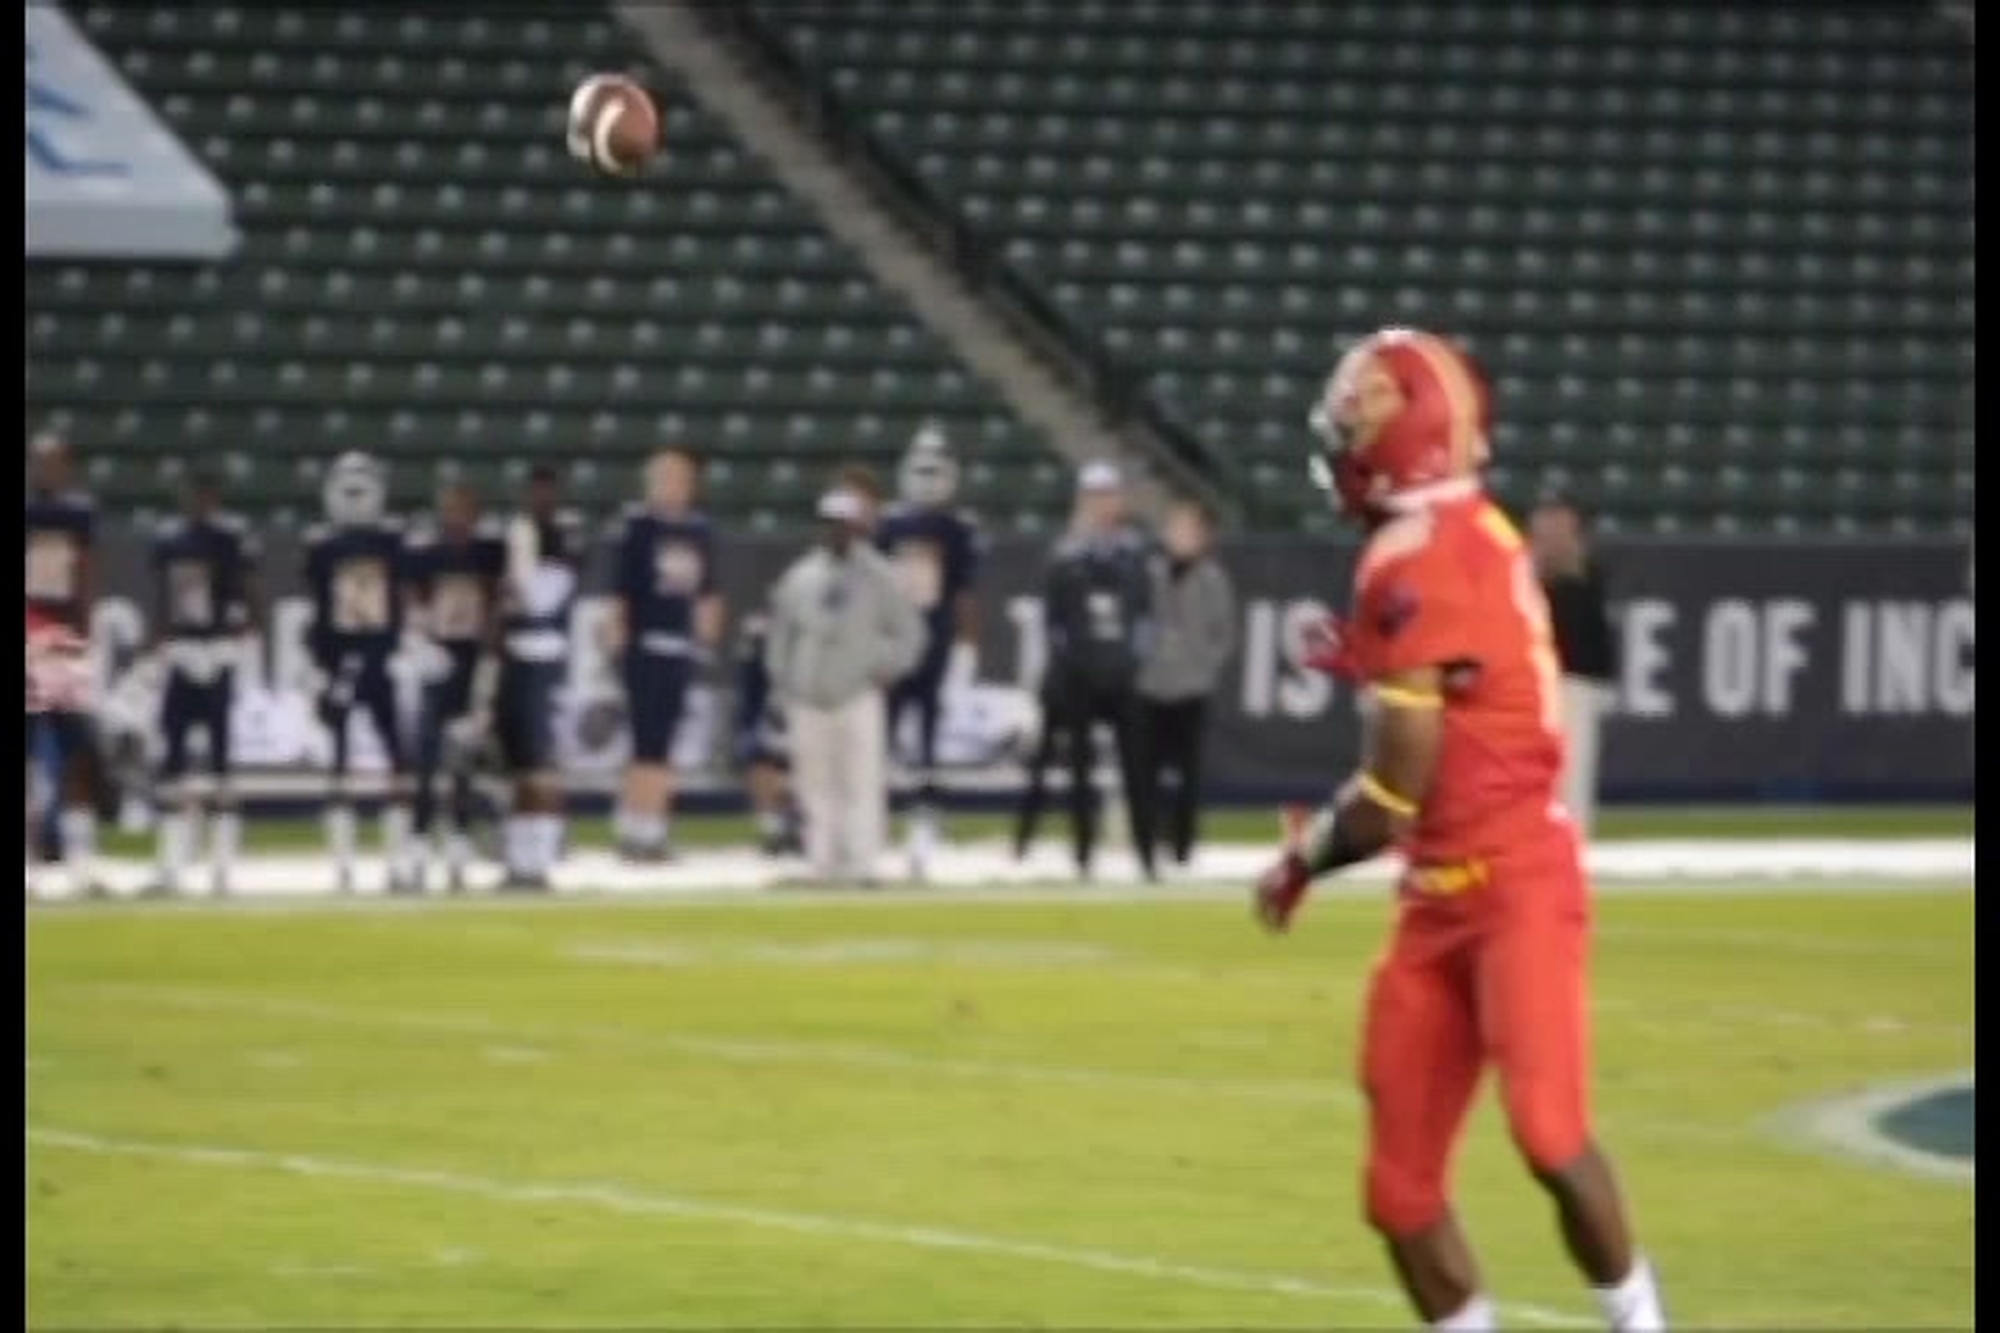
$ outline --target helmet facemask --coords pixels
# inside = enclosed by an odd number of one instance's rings
[[[1366,461],[1367,450],[1405,404],[1405,394],[1385,364],[1364,344],[1343,357],[1311,412],[1307,424],[1321,443],[1308,458],[1308,474],[1314,486],[1332,496],[1340,511],[1357,521],[1369,521],[1379,508],[1380,479]]]
[[[378,521],[387,509],[387,485],[385,472],[380,462],[365,454],[350,452],[337,459],[327,474],[323,490],[323,501],[327,518],[336,525],[345,526],[363,525]]]
[[[907,503],[924,507],[940,507],[949,503],[955,495],[959,478],[959,469],[941,429],[933,423],[928,423],[917,432],[898,468],[898,492]]]

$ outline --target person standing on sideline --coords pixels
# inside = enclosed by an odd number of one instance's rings
[[[1158,638],[1140,671],[1141,723],[1139,727],[1150,806],[1160,818],[1162,840],[1177,867],[1187,868],[1196,841],[1206,707],[1237,644],[1237,609],[1233,585],[1213,551],[1214,520],[1201,504],[1183,500],[1170,510],[1162,531],[1163,552],[1153,560],[1153,592]],[[1171,772],[1175,778],[1172,803],[1164,799],[1164,777]]]
[[[1069,769],[1073,846],[1079,877],[1090,877],[1097,832],[1097,804],[1092,773],[1095,758],[1094,731],[1100,723],[1111,729],[1131,825],[1133,849],[1147,881],[1156,880],[1151,793],[1140,762],[1138,675],[1154,641],[1153,598],[1147,538],[1127,523],[1122,478],[1114,464],[1098,460],[1080,470],[1077,527],[1057,545],[1044,583],[1043,606],[1051,681],[1045,682],[1044,698],[1058,702]]]
[[[977,584],[982,541],[975,518],[955,504],[960,468],[941,429],[929,422],[916,435],[897,469],[899,501],[888,509],[875,529],[874,540],[904,580],[905,589],[925,619],[927,643],[916,668],[893,687],[888,701],[892,751],[902,738],[904,718],[914,721],[914,743],[903,756],[909,791],[902,794],[907,813],[906,842],[912,877],[921,880],[940,836],[937,743],[946,704],[971,688],[976,674],[978,635]]]
[[[1590,549],[1587,519],[1578,505],[1570,498],[1555,493],[1540,500],[1530,515],[1529,536],[1534,562],[1549,606],[1562,679],[1562,716],[1567,756],[1562,797],[1581,833],[1587,838],[1593,830],[1597,796],[1602,715],[1611,702],[1617,670],[1616,648],[1601,569]]]
[[[718,583],[715,531],[708,517],[696,508],[700,469],[692,451],[676,445],[654,455],[645,466],[645,503],[627,509],[614,536],[615,640],[622,648],[622,676],[630,726],[631,755],[614,815],[615,842],[621,859],[642,863],[671,860],[671,815],[675,795],[674,748],[699,671],[720,646],[726,611]]]
[[[915,666],[925,644],[921,615],[903,590],[893,565],[868,541],[869,505],[850,485],[838,484],[820,497],[816,513],[825,525],[821,540],[786,571],[773,591],[766,653],[771,685],[787,717],[794,787],[804,816],[806,852],[812,875],[820,881],[872,884],[888,831],[886,690]]]

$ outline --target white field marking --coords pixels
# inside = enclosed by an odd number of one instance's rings
[[[71,993],[124,1002],[378,1030],[433,1032],[551,1044],[572,1042],[754,1065],[805,1064],[960,1077],[1090,1086],[1297,1105],[1359,1106],[1359,1094],[1337,1083],[1193,1077],[1098,1068],[920,1056],[890,1049],[840,1043],[787,1041],[644,1031],[610,1025],[558,1025],[501,1023],[486,1015],[399,1011],[375,1012],[303,1001],[253,999],[201,990],[111,984],[64,988]]]
[[[889,887],[873,890],[835,889],[788,893],[725,885],[654,892],[570,890],[546,896],[391,897],[360,895],[345,900],[317,894],[235,894],[225,899],[184,900],[118,899],[71,906],[55,899],[35,909],[31,917],[47,912],[75,922],[125,915],[222,915],[338,917],[421,916],[443,913],[465,916],[628,911],[773,911],[1060,906],[1068,909],[1145,908],[1242,903],[1248,920],[1248,890],[1243,883],[1210,881],[1153,887],[1073,884],[963,886],[946,891]],[[1599,898],[1699,898],[1971,896],[1970,878],[1808,878],[1751,883],[1739,880],[1651,879],[1597,884],[1592,892]],[[1314,889],[1316,902],[1382,902],[1385,886],[1377,880],[1356,879]]]
[[[288,1279],[335,1278],[360,1278],[374,1276],[377,1270],[369,1267],[358,1265],[327,1263],[281,1263],[270,1266],[269,1272],[271,1276]]]
[[[1062,941],[968,939],[956,936],[948,939],[842,937],[791,944],[726,939],[700,942],[633,937],[579,941],[562,949],[562,956],[577,961],[661,967],[768,965],[813,967],[922,963],[1034,967],[1064,967],[1103,964],[1115,958],[1112,951],[1096,945]]]
[[[1873,1084],[1860,1093],[1823,1099],[1785,1110],[1772,1118],[1771,1127],[1790,1141],[1831,1148],[1844,1157],[1892,1167],[1929,1178],[1970,1186],[1975,1184],[1975,1163],[1961,1163],[1900,1145],[1876,1127],[1877,1117],[1912,1098],[1974,1085],[1976,1072],[1969,1068],[1961,1074],[1923,1078],[1890,1084]]]
[[[801,963],[809,965],[929,961],[965,964],[989,961],[999,964],[1023,962],[1008,953],[1017,946],[1029,966],[1070,966],[1072,960],[1056,961],[1065,946],[1030,942],[975,942],[838,938],[801,946],[771,946],[727,940],[693,943],[680,939],[633,936],[555,945],[556,956],[566,961],[668,967]],[[1842,1016],[1741,1005],[1694,1005],[1683,1009],[1681,1017],[1661,1017],[1657,1006],[1602,996],[1592,1002],[1598,1012],[1632,1015],[1621,1019],[1622,1026],[1649,1031],[1712,1036],[1719,1027],[1753,1024],[1786,1028],[1810,1027],[1874,1035],[1905,1034],[1969,1036],[1970,1025],[1907,1019],[1892,1015]],[[1187,985],[1273,988],[1300,995],[1344,982],[1359,987],[1365,980],[1365,965],[1349,977],[1301,977],[1298,973],[1212,968],[1120,957],[1112,950],[1075,945],[1074,965],[1129,979]],[[544,933],[522,930],[519,937],[540,939]]]
[[[1294,1276],[1208,1267],[1110,1251],[986,1235],[952,1229],[749,1206],[639,1190],[617,1183],[507,1180],[446,1171],[241,1148],[147,1143],[52,1128],[29,1128],[28,1142],[45,1148],[254,1170],[464,1195],[507,1204],[567,1204],[631,1215],[650,1215],[916,1248],[988,1255],[1207,1288],[1319,1300],[1361,1301],[1401,1309],[1403,1296],[1385,1287],[1343,1287]],[[1598,1322],[1540,1306],[1508,1302],[1498,1306],[1504,1316],[1545,1327],[1593,1328]]]
[[[963,894],[1052,893],[1061,901],[1105,900],[1119,895],[1154,904],[1207,891],[1183,885],[1147,886],[1112,865],[1100,886],[1078,887],[1060,855],[1046,848],[1022,866],[996,841],[952,845],[932,860],[930,886],[844,893],[766,894],[791,868],[742,849],[706,849],[668,868],[624,866],[605,851],[585,850],[568,857],[555,873],[557,892],[544,901],[563,902],[586,888],[592,895],[643,901],[713,896],[728,901],[939,901]],[[1883,840],[1656,840],[1607,842],[1589,849],[1589,870],[1602,891],[1619,894],[1630,881],[1648,881],[1647,892],[1740,894],[1752,886],[1760,893],[1816,893],[1863,880],[1946,881],[1963,893],[1975,873],[1975,844],[1969,837]],[[239,910],[251,900],[320,901],[330,899],[334,885],[323,854],[297,853],[243,858],[228,907],[207,901],[147,905],[146,910]],[[1271,857],[1269,847],[1225,843],[1201,850],[1192,879],[1238,899]],[[141,860],[107,858],[100,869],[115,898],[134,894],[146,882],[151,868]],[[1325,893],[1380,891],[1395,869],[1388,859],[1350,872]],[[386,900],[370,890],[337,905],[347,912]],[[430,899],[396,903],[391,910],[421,910]],[[380,883],[373,864],[362,868],[363,885]]]
[[[1592,1011],[1620,1015],[1619,1026],[1654,1032],[1690,1034],[1712,1038],[1719,1032],[1750,1025],[1789,1029],[1805,1028],[1851,1034],[1969,1038],[1973,1031],[1972,1025],[1909,1019],[1893,1015],[1840,1015],[1742,1005],[1695,1005],[1685,1008],[1685,1017],[1660,1017],[1658,1006],[1614,997],[1592,999]]]
[[[281,1278],[355,1278],[376,1276],[382,1269],[363,1265],[333,1262],[297,1261],[276,1263],[269,1270],[270,1275]],[[449,1269],[465,1267],[483,1261],[484,1255],[479,1250],[466,1247],[443,1247],[406,1266],[420,1269],[439,1268]]]
[[[526,1064],[543,1062],[549,1058],[549,1053],[539,1048],[507,1045],[490,1045],[482,1049],[482,1054],[489,1062],[499,1064]]]
[[[1593,932],[1599,940],[1638,939],[1818,956],[1942,960],[1961,958],[1970,961],[1974,953],[1970,937],[1961,940],[1860,938],[1812,932],[1721,930],[1617,923],[1596,925]]]
[[[260,1050],[248,1053],[247,1057],[250,1063],[261,1068],[277,1070],[286,1070],[298,1068],[306,1063],[304,1057],[295,1052],[280,1050]]]
[[[365,1011],[304,1001],[257,999],[197,990],[111,984],[65,987],[71,993],[105,999],[138,997],[150,1005],[392,1031],[444,1032],[477,1037],[504,1037],[554,1044],[572,1042],[645,1052],[662,1052],[747,1065],[813,1065],[948,1077],[1052,1084],[1295,1106],[1321,1106],[1346,1112],[1359,1111],[1362,1097],[1342,1079],[1303,1080],[1196,1077],[1098,1068],[922,1056],[896,1050],[839,1043],[732,1038],[643,1031],[609,1025],[552,1025],[502,1023],[486,1015]],[[1754,1144],[1756,1137],[1749,1128],[1680,1121],[1607,1117],[1606,1126],[1625,1136],[1713,1143]]]

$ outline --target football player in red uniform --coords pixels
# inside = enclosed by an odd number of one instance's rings
[[[1495,1311],[1448,1199],[1449,1162],[1484,1066],[1494,1066],[1514,1143],[1555,1204],[1564,1242],[1614,1330],[1660,1330],[1665,1322],[1652,1268],[1635,1246],[1612,1167],[1592,1136],[1587,1098],[1586,959],[1590,902],[1579,836],[1556,794],[1562,762],[1557,668],[1544,599],[1517,532],[1481,485],[1491,419],[1490,391],[1471,359],[1451,343],[1419,331],[1389,328],[1369,336],[1342,357],[1314,410],[1314,477],[1367,532],[1347,622],[1330,624],[1313,653],[1317,665],[1352,678],[1368,702],[1361,766],[1320,811],[1292,822],[1286,849],[1255,886],[1255,913],[1267,928],[1283,932],[1315,879],[1396,848],[1403,856],[1398,919],[1367,996],[1359,1074],[1369,1104],[1365,1208],[1416,1311],[1436,1329],[1492,1329]]]

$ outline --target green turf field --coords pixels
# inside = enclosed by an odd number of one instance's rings
[[[454,902],[416,910],[97,910],[29,917],[29,1299],[36,1327],[1407,1327],[1354,1199],[1360,1111],[1349,1086],[1357,997],[1388,908],[1372,895],[1319,900],[1291,940],[1260,938],[1238,901],[862,902],[791,897],[678,903]],[[1794,1127],[1806,1103],[1872,1085],[1972,1067],[1972,894],[1836,885],[1813,895],[1608,894],[1601,902],[1597,1022],[1600,1114],[1682,1326],[1968,1326],[1973,1305],[1972,1188],[1816,1147]],[[1592,1326],[1592,1307],[1560,1261],[1546,1206],[1522,1177],[1488,1105],[1461,1161],[1463,1206],[1509,1326]]]

